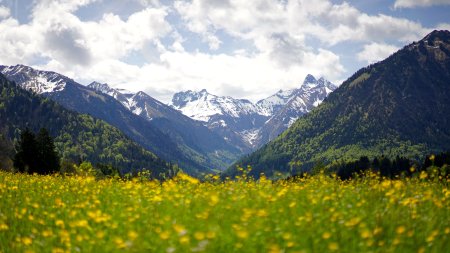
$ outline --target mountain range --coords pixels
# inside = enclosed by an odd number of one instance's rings
[[[89,86],[84,86],[65,76],[54,72],[37,70],[27,66],[17,65],[15,66],[0,66],[0,72],[23,88],[49,98],[68,109],[100,119],[116,127],[133,140],[165,160],[177,164],[190,174],[209,173],[215,168],[225,168],[241,154],[239,150],[230,145],[219,136],[210,131],[206,128],[175,110],[156,101],[141,91],[135,94],[125,93],[117,93],[115,97],[97,89],[99,85],[94,83]],[[137,116],[138,110],[121,99],[128,99],[136,106],[143,105]]]
[[[263,172],[270,177],[279,172],[285,175],[307,171],[316,165],[354,160],[362,156],[393,156],[400,155],[417,159],[427,153],[450,150],[450,87],[450,31],[434,31],[421,40],[406,46],[386,59],[359,70],[338,88],[327,80],[308,75],[297,89],[281,90],[269,97],[254,103],[248,100],[210,94],[206,90],[177,92],[169,104],[164,104],[141,91],[135,92],[114,88],[108,84],[95,82],[85,86],[59,73],[38,70],[24,65],[0,66],[2,90],[0,105],[0,111],[4,129],[11,138],[17,138],[21,128],[47,127],[55,138],[57,145],[64,157],[139,168],[148,165],[155,167],[158,174],[171,171],[175,163],[189,174],[197,176],[230,167],[224,172],[225,176],[237,175],[236,166],[253,166],[252,175],[258,176]]]
[[[231,163],[242,154],[240,150],[231,145],[221,137],[204,126],[199,122],[188,117],[167,105],[155,99],[142,91],[135,93],[121,89],[116,89],[112,88],[107,84],[101,84],[97,82],[93,82],[87,86],[100,93],[108,95],[114,98],[130,111],[148,121],[150,125],[167,135],[185,151],[193,154],[189,157],[196,159],[199,164],[205,165],[205,169],[209,168],[221,170]]]
[[[253,169],[251,173],[256,177],[263,173],[270,176],[277,172],[284,174],[294,174],[309,170],[316,165],[357,159],[361,156],[373,157],[382,155],[392,157],[399,155],[411,158],[421,158],[428,153],[450,150],[450,31],[433,31],[423,39],[406,46],[386,59],[359,70],[327,97],[322,104],[303,117],[297,120],[288,130],[256,152],[243,158],[228,169],[224,175],[230,176],[237,174],[236,166],[252,165]]]
[[[38,70],[24,65],[0,66],[0,72],[23,88],[49,98],[70,110],[91,115],[116,127],[133,140],[163,159],[177,164],[192,174],[207,173],[215,169],[220,171],[226,168],[242,155],[250,152],[272,139],[287,128],[296,119],[310,110],[324,99],[336,87],[322,78],[317,80],[311,75],[307,76],[303,85],[298,89],[280,91],[272,96],[255,104],[247,100],[213,96],[205,90],[198,92],[187,91],[175,94],[169,106],[142,92],[131,92],[123,89],[113,88],[108,84],[96,82],[84,86],[61,74],[49,71]]]
[[[55,139],[55,145],[63,159],[75,162],[89,161],[95,164],[107,164],[119,169],[122,173],[135,172],[142,169],[148,169],[155,178],[162,178],[174,173],[172,165],[164,161],[131,140],[118,129],[101,120],[97,119],[85,114],[80,114],[65,108],[50,100],[23,89],[0,74],[0,118],[2,131],[11,139],[17,139],[23,129],[28,128],[35,132],[42,128],[46,128]]]
[[[336,86],[323,78],[317,79],[311,75],[307,75],[302,85],[298,88],[285,91],[281,90],[275,94],[267,98],[254,103],[245,99],[237,99],[230,97],[217,96],[209,93],[204,89],[198,92],[192,91],[179,92],[174,95],[170,105],[192,119],[200,121],[211,130],[222,136],[226,140],[234,146],[238,147],[245,153],[251,152],[273,139],[286,129],[301,116],[307,113],[322,102],[330,92],[336,89]]]

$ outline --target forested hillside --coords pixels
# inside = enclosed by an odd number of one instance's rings
[[[41,97],[24,90],[0,75],[0,121],[10,139],[17,139],[21,130],[27,127],[35,132],[41,128],[46,128],[55,139],[55,144],[63,159],[70,160],[74,162],[89,161],[93,163],[110,164],[121,169],[122,173],[145,169],[151,170],[155,177],[170,171],[171,165],[160,159],[155,155],[139,146],[124,135],[116,128],[102,121],[87,115],[76,113],[66,109],[47,98]]]
[[[420,158],[429,153],[450,150],[450,31],[434,31],[423,39],[405,47],[385,60],[361,69],[348,79],[317,108],[307,115],[301,118],[275,140],[253,154],[240,160],[236,165],[252,165],[254,175],[264,172],[270,176],[277,171],[286,173],[311,169],[315,164],[325,164],[333,162],[355,160],[362,156],[373,157],[383,155],[390,157],[399,155],[411,158]],[[224,174],[233,176],[237,172],[234,165]]]

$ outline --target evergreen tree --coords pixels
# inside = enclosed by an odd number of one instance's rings
[[[54,142],[47,129],[41,128],[38,134],[36,139],[38,147],[38,163],[37,172],[40,174],[48,174],[53,173],[59,171],[60,167],[60,159],[58,153],[56,152]]]
[[[37,149],[37,144],[36,139],[34,133],[30,131],[27,127],[21,134],[17,149],[17,153],[14,157],[13,162],[14,167],[17,171],[22,172],[34,173],[38,171],[36,169],[37,167],[38,160]]]
[[[48,174],[56,172],[60,170],[59,156],[56,152],[54,142],[46,129],[42,127],[37,136],[27,128],[21,134],[17,149],[17,152],[14,158],[14,168],[20,172],[44,174]]]
[[[391,177],[393,176],[392,171],[392,164],[389,158],[383,156],[380,161],[380,169],[379,169],[382,176]]]
[[[12,150],[12,145],[7,138],[5,133],[6,132],[2,131],[0,133],[0,169],[4,170],[6,169],[10,169],[11,167],[11,159],[10,161]]]

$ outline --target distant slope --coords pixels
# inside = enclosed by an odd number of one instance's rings
[[[130,111],[114,98],[88,87],[84,86],[65,76],[54,72],[37,70],[27,66],[21,65],[14,66],[1,66],[0,71],[10,80],[14,81],[23,88],[32,90],[55,101],[62,106],[80,113],[84,113],[103,120],[116,127],[126,135],[146,149],[154,153],[163,159],[179,165],[185,171],[190,174],[195,175],[202,173],[210,173],[214,165],[209,157],[188,146],[160,130],[152,123]],[[225,167],[229,164],[222,164]]]
[[[187,147],[196,152],[198,157],[205,157],[205,163],[212,169],[225,169],[242,154],[240,150],[228,143],[221,137],[206,127],[200,122],[192,119],[171,107],[162,103],[143,92],[139,92],[135,93],[119,89],[111,88],[108,84],[104,84],[93,82],[88,87],[107,95],[113,97],[129,110],[145,119],[153,126],[170,137],[177,143]]]
[[[409,157],[417,157],[432,152],[450,150],[450,31],[434,31],[422,40],[405,47],[385,60],[360,70],[347,80],[318,107],[308,114],[301,118],[279,137],[251,155],[240,160],[237,164],[253,166],[253,175],[258,175],[262,172],[271,175],[276,171],[285,172],[311,168],[315,163],[327,163],[337,160],[352,160],[362,155],[373,156],[384,154],[388,156],[401,155]],[[233,165],[225,174],[232,175],[237,172]]]
[[[156,176],[167,172],[170,166],[151,152],[147,151],[129,139],[116,128],[100,120],[68,110],[48,99],[38,96],[15,85],[0,74],[0,121],[10,137],[17,138],[21,129],[28,127],[35,131],[43,127],[47,128],[55,139],[56,146],[63,158],[75,161],[87,160],[93,163],[99,163],[110,164],[121,169],[122,173],[143,169],[149,169]]]
[[[302,115],[308,112],[322,102],[325,97],[336,87],[324,78],[316,79],[311,75],[307,75],[301,87],[285,91],[281,90],[275,94],[265,99],[260,100],[255,104],[248,100],[229,97],[217,96],[209,93],[204,89],[199,92],[191,91],[179,92],[174,95],[170,105],[192,119],[199,120],[207,127],[221,136],[229,143],[240,149],[245,153],[250,152],[278,136],[282,132],[288,128],[292,123]]]
[[[269,98],[260,101],[256,104],[261,108],[267,108],[272,109],[270,115],[272,115],[263,125],[258,134],[256,141],[258,147],[263,145],[274,139],[294,123],[301,116],[309,112],[316,107],[333,91],[338,87],[323,78],[323,77],[317,80],[313,75],[307,75],[301,87],[299,88],[286,91],[281,91]],[[281,98],[288,98],[281,101],[284,103],[277,103],[275,102]],[[281,96],[284,94],[288,94],[288,96]]]
[[[174,95],[170,104],[174,108],[191,118],[199,121],[233,145],[238,148],[244,153],[250,152],[253,148],[253,140],[256,136],[255,133],[258,129],[270,117],[261,114],[256,106],[248,100],[229,97],[218,96],[208,93],[206,88],[198,92],[189,90],[184,92],[179,92]]]

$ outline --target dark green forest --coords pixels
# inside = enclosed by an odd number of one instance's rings
[[[22,173],[52,174],[60,171],[60,157],[56,150],[53,139],[45,128],[40,129],[37,135],[27,128],[21,132],[20,138],[16,147],[17,151],[13,159],[15,170]]]
[[[403,157],[397,156],[393,159],[383,156],[370,159],[366,156],[361,157],[356,161],[344,163],[335,163],[323,169],[330,173],[335,173],[340,179],[345,180],[351,179],[363,175],[366,171],[370,170],[374,172],[379,173],[382,177],[393,178],[417,175],[417,172],[426,171],[429,176],[441,177],[443,179],[450,175],[450,151],[446,151],[435,155],[428,155],[421,161],[413,160]]]
[[[173,173],[174,166],[160,159],[155,155],[139,146],[124,135],[116,128],[102,121],[85,114],[80,114],[66,109],[47,98],[41,97],[22,89],[6,79],[3,75],[0,75],[0,121],[5,137],[0,145],[9,146],[8,150],[11,150],[11,143],[18,142],[22,129],[29,128],[33,133],[42,128],[46,128],[54,139],[56,148],[62,159],[70,162],[79,163],[86,161],[96,164],[107,164],[120,169],[122,174],[145,169],[150,171],[154,177],[160,177],[166,174]]]

